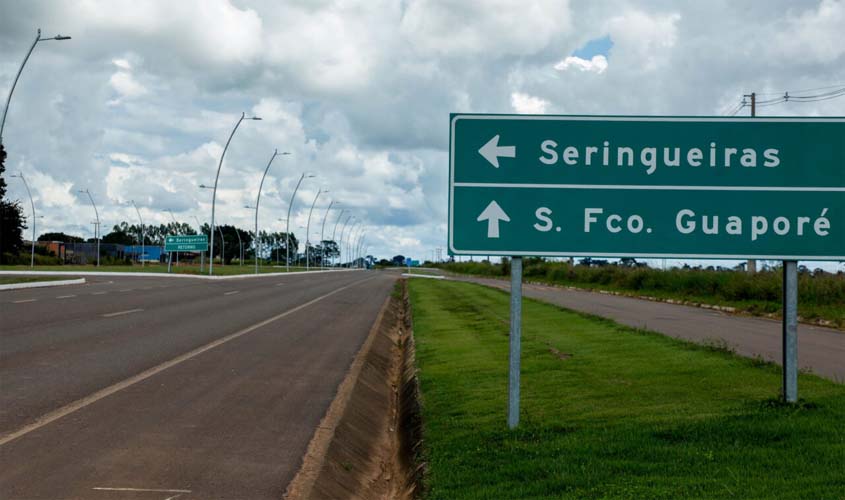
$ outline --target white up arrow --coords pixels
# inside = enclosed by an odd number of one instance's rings
[[[497,203],[494,199],[478,217],[476,221],[487,221],[488,225],[487,238],[499,238],[499,222],[501,221],[510,222],[510,218]]]
[[[481,155],[496,168],[499,168],[499,164],[498,157],[513,158],[516,156],[516,146],[499,146],[498,143],[500,136],[496,135],[478,150]]]

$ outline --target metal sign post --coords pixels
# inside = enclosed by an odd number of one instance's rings
[[[508,387],[509,391],[508,404],[508,427],[512,429],[517,428],[519,421],[520,381],[521,336],[522,296],[522,257],[514,256],[511,261],[510,315],[509,348],[509,382]]]
[[[783,398],[785,402],[792,403],[797,402],[798,396],[797,384],[798,372],[797,337],[797,322],[798,284],[797,261],[789,260],[783,262],[783,345],[782,350]]]

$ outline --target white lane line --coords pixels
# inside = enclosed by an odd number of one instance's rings
[[[14,304],[28,303],[33,302],[38,300],[36,299],[32,298],[34,299],[25,299],[13,301],[11,302]]]
[[[109,293],[105,291],[101,291],[99,292],[94,292],[90,295],[102,295],[107,293]]]
[[[373,276],[346,285],[314,299],[234,333],[225,336],[142,372],[129,378],[100,390],[96,392],[43,415],[30,424],[26,425],[15,431],[0,436],[0,446],[27,434],[90,405],[104,398],[147,379],[161,372],[210,350],[227,343],[260,328],[299,311],[349,288],[374,279],[378,276]]]
[[[119,290],[119,292],[128,292],[133,290],[131,289],[123,289]]]
[[[56,299],[63,299],[76,297],[78,295],[65,295],[61,296],[57,296]]]
[[[231,295],[240,293],[240,292],[236,290],[234,291],[229,291],[224,293],[224,295]]]
[[[111,313],[104,314],[100,315],[104,318],[110,318],[112,317],[124,315],[143,311],[143,309],[130,309],[132,310],[128,310]]]
[[[280,286],[284,285],[284,283],[278,283],[274,286]]]
[[[91,490],[106,491],[115,491],[138,492],[149,492],[172,493],[191,493],[191,490],[181,489],[163,489],[141,488],[136,488],[104,487],[95,487]]]

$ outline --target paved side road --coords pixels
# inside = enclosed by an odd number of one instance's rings
[[[737,316],[705,309],[592,292],[565,289],[541,285],[523,284],[523,292],[525,296],[574,310],[612,319],[627,326],[651,330],[673,337],[701,343],[723,341],[741,355],[749,357],[759,356],[766,360],[781,364],[781,322],[767,319]],[[799,366],[816,374],[845,384],[845,332],[840,332],[832,329],[801,324],[799,328]],[[509,290],[510,282],[494,279],[463,277],[453,277],[452,279],[477,283],[504,290]]]
[[[139,499],[279,499],[301,463],[307,445],[397,278],[387,273],[365,272],[259,278],[250,281],[204,282],[150,278],[116,278],[58,290],[36,289],[1,293],[0,302],[0,499]]]

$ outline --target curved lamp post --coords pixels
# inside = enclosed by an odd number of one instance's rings
[[[288,208],[286,223],[286,271],[289,271],[289,259],[290,233],[289,228],[291,216],[291,210],[294,204],[296,194],[302,182],[306,178],[312,178],[316,176],[304,173],[303,173],[298,181],[290,201]],[[298,253],[298,247],[297,250]]]
[[[173,213],[172,209],[165,209],[165,211],[169,213],[174,223],[175,230],[175,235],[179,235],[178,228],[178,223]],[[178,266],[179,260],[179,253],[177,250],[176,255],[176,263]]]
[[[338,216],[332,232],[332,242],[336,244],[335,236],[337,227],[346,209],[342,209],[339,214]],[[340,249],[338,245],[338,253],[340,253]]]
[[[351,251],[353,236],[360,225],[361,221],[357,220],[351,226],[349,231],[346,236],[346,240],[345,251],[348,260],[347,267],[350,268],[352,267],[352,255]]]
[[[338,259],[339,261],[339,267],[343,268],[343,261],[342,263],[344,253],[343,250],[343,237],[347,226],[350,221],[354,219],[354,215],[350,214],[347,218],[342,227],[341,234],[340,234],[338,247],[339,255]]]
[[[210,233],[213,236],[215,225],[216,194],[219,178],[219,176],[225,154],[236,131],[243,120],[261,120],[261,118],[255,116],[247,118],[243,112],[232,131],[225,145],[219,161],[213,188],[212,203],[212,211]],[[209,275],[213,275],[213,263],[214,239],[212,236],[210,246]],[[225,256],[222,257],[221,263],[225,260]]]
[[[42,38],[40,27],[37,31],[37,35],[19,68],[8,94],[4,108],[2,119],[0,119],[0,144],[3,143],[2,137],[6,119],[12,95],[22,71],[30,56],[38,42],[53,40],[68,40],[72,37],[59,35],[49,38]]]
[[[139,210],[137,206],[134,201],[135,200],[130,200],[131,204],[135,209],[139,219],[140,224],[141,238],[141,244],[142,248],[140,258],[142,267],[144,267],[145,243],[145,239],[144,224]],[[99,257],[99,250],[98,252],[98,259]]]
[[[329,213],[332,207],[336,202],[332,200],[329,205],[327,209],[322,222],[320,234],[321,252],[321,261],[320,266],[322,270],[324,267],[325,255],[324,232],[326,220]]]
[[[97,207],[90,192],[87,188],[84,190],[79,190],[80,193],[86,193],[94,209],[95,213],[96,220],[95,225],[95,238],[97,242],[97,253],[96,257],[97,267],[101,266],[100,265],[100,240],[99,236],[100,230],[100,222]]]
[[[267,173],[275,157],[281,155],[290,155],[289,151],[280,153],[276,149],[270,159],[266,167],[262,176],[257,195],[255,209],[255,274],[259,274],[259,262],[258,258],[260,251],[260,242],[258,238],[258,221],[261,193]]]
[[[309,258],[310,254],[309,246],[310,240],[310,222],[314,207],[318,198],[319,198],[320,194],[329,192],[328,190],[324,191],[318,188],[318,192],[315,197],[312,203],[307,221],[306,230],[306,271],[310,270],[310,262]]]
[[[31,268],[34,268],[34,254],[36,234],[36,218],[37,218],[34,206],[32,195],[25,178],[22,172],[20,172],[16,175],[10,175],[11,178],[20,178],[24,184],[29,198],[31,203],[32,219],[32,231],[31,254]]]
[[[197,216],[193,216],[198,226],[198,230],[197,235],[202,234],[202,226]],[[199,253],[201,253],[201,267],[200,272],[204,272],[204,256],[205,252],[203,251]]]

